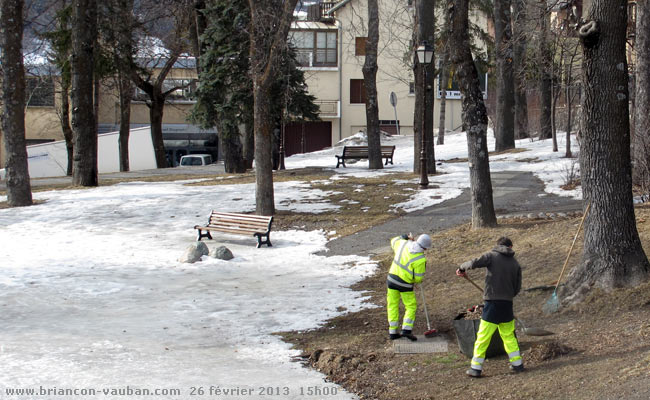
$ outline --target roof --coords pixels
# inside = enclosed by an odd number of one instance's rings
[[[291,30],[336,30],[337,28],[335,24],[317,21],[294,21],[291,25]]]

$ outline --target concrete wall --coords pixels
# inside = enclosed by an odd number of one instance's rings
[[[67,153],[65,141],[56,141],[51,143],[40,144],[27,147],[30,178],[65,176],[67,167]],[[131,129],[129,144],[129,162],[131,171],[157,168],[151,139],[150,128]],[[119,157],[118,132],[98,135],[98,173],[119,172]]]

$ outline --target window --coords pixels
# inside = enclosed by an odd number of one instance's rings
[[[356,37],[355,40],[355,56],[365,56],[367,37]]]
[[[365,104],[366,100],[366,93],[363,79],[350,79],[350,104]]]
[[[49,76],[45,76],[41,77],[26,77],[26,106],[43,107],[52,107],[55,105],[54,92],[54,84],[52,80]]]
[[[410,81],[409,84],[409,94],[415,94],[415,83],[414,81]]]
[[[297,60],[300,66],[310,67],[319,66],[324,67],[333,66],[337,66],[337,31],[292,31],[289,38],[291,45],[295,47],[297,55]]]
[[[172,101],[189,101],[193,100],[193,95],[195,94],[197,86],[197,79],[165,79],[161,88],[163,93],[175,88],[177,88],[167,96],[167,100]],[[135,91],[135,100],[144,101],[150,100],[148,96],[143,90],[136,88]]]
[[[165,79],[162,86],[162,91],[165,92],[174,88],[176,88],[168,97],[169,100],[191,100],[194,93],[195,93],[197,84],[197,80],[193,79]]]

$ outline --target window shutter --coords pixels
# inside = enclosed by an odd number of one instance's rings
[[[355,56],[365,56],[367,37],[356,37],[355,40]]]
[[[363,79],[350,79],[350,104],[366,104],[366,93]]]

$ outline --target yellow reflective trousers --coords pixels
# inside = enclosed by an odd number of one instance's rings
[[[512,366],[517,366],[522,365],[522,357],[521,357],[518,343],[514,333],[515,329],[515,319],[509,322],[497,324],[491,323],[481,319],[477,336],[474,346],[473,357],[471,363],[471,368],[478,370],[482,370],[482,365],[485,360],[485,355],[493,334],[498,330]]]
[[[417,300],[414,291],[407,291],[401,292],[397,290],[388,288],[387,291],[387,311],[389,326],[389,333],[394,334],[398,333],[399,319],[399,308],[400,298],[405,307],[405,312],[402,326],[402,330],[412,331],[413,329],[417,307]]]

